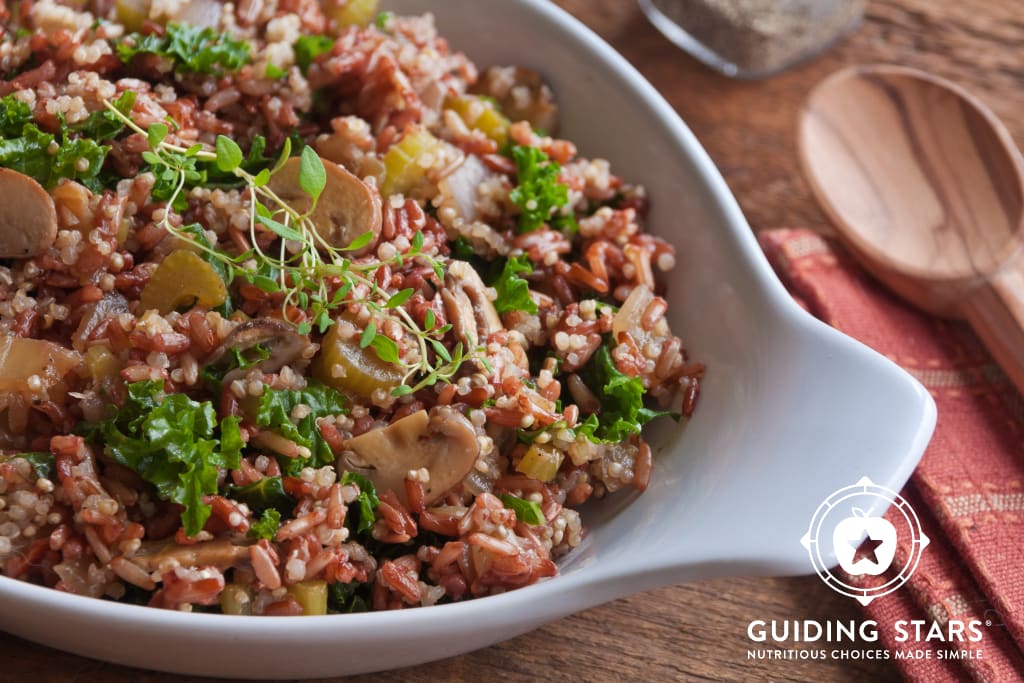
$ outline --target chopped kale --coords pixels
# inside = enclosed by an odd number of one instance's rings
[[[512,147],[511,154],[516,165],[518,185],[510,193],[510,198],[521,210],[516,232],[523,233],[534,231],[553,220],[552,213],[569,202],[568,187],[558,180],[561,169],[559,164],[549,159],[548,155],[535,147],[517,145]]]
[[[305,35],[298,38],[293,47],[296,63],[305,75],[311,63],[318,57],[323,54],[330,52],[334,48],[335,41],[328,36],[322,35]]]
[[[371,529],[375,520],[375,512],[380,502],[373,484],[365,476],[346,470],[341,477],[341,484],[346,485],[355,484],[359,490],[355,508],[355,516],[349,515],[347,521],[351,521],[353,530],[358,533],[362,533]]]
[[[229,486],[226,495],[232,499],[244,503],[256,513],[262,513],[270,509],[275,509],[283,515],[289,515],[294,508],[296,501],[285,492],[281,476],[267,476],[245,486]]]
[[[272,540],[280,527],[281,514],[276,508],[269,508],[263,511],[261,518],[251,524],[248,534],[249,537],[259,539]]]
[[[303,390],[265,390],[259,400],[256,419],[258,425],[269,429],[311,451],[311,458],[291,458],[282,456],[278,459],[284,473],[290,476],[297,476],[305,466],[320,467],[333,464],[335,459],[333,452],[320,433],[316,422],[318,418],[346,413],[347,400],[342,394],[324,385],[312,383]],[[309,409],[307,414],[295,423],[290,416],[299,404]]]
[[[250,60],[250,49],[246,42],[237,40],[227,33],[219,33],[211,28],[172,23],[167,25],[165,35],[147,34],[131,34],[117,44],[116,51],[122,62],[129,63],[138,54],[154,54],[171,59],[179,71],[219,75],[224,72],[235,72]]]
[[[627,375],[619,371],[613,360],[607,344],[602,344],[581,373],[586,384],[601,402],[601,411],[596,415],[591,415],[575,429],[578,434],[584,434],[593,441],[618,442],[639,433],[643,425],[654,418],[671,413],[645,408],[643,401],[645,391],[641,378]]]
[[[200,531],[211,513],[211,508],[203,502],[203,496],[216,494],[219,468],[234,469],[239,466],[243,445],[237,417],[226,417],[218,423],[216,412],[211,402],[197,402],[182,393],[163,394],[163,382],[146,381],[129,384],[126,402],[109,420],[85,428],[87,435],[94,443],[105,445],[105,453],[115,461],[133,470],[155,487],[161,499],[175,502],[183,506],[182,522],[187,535],[194,536]]]
[[[497,292],[497,297],[494,302],[495,307],[498,313],[504,313],[515,310],[520,310],[532,314],[536,314],[538,310],[536,302],[530,297],[529,284],[520,274],[529,275],[533,270],[532,265],[526,255],[508,258],[499,277],[493,284]]]

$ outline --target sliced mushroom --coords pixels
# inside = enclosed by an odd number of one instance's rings
[[[497,100],[504,115],[514,122],[523,120],[528,121],[533,128],[544,132],[549,135],[556,135],[559,124],[558,108],[552,91],[537,71],[522,67],[490,67],[470,91],[474,93],[486,95]]]
[[[503,329],[501,320],[493,304],[487,295],[487,288],[474,268],[468,262],[453,260],[449,264],[445,279],[445,288],[440,291],[445,305],[447,315],[455,333],[469,348],[486,340],[488,336]]]
[[[308,340],[297,333],[294,327],[281,321],[267,318],[258,318],[238,325],[225,339],[206,362],[206,367],[215,367],[227,361],[229,357],[228,352],[232,350],[243,352],[257,345],[261,345],[269,351],[270,355],[258,363],[245,369],[237,368],[226,373],[222,381],[228,383],[242,377],[254,368],[258,368],[262,372],[271,373],[304,358],[309,345]]]
[[[88,342],[90,337],[100,323],[110,318],[129,312],[128,302],[121,294],[115,291],[106,294],[103,298],[96,302],[85,306],[81,321],[71,337],[72,346],[77,350],[84,353],[88,350]]]
[[[365,232],[372,232],[375,238],[365,247],[352,253],[357,256],[368,253],[374,246],[382,228],[382,206],[379,192],[339,165],[327,160],[324,164],[327,176],[326,185],[318,200],[311,218],[321,238],[334,248],[344,248]],[[302,189],[299,183],[300,157],[293,157],[270,179],[269,188],[298,212],[305,212],[311,204],[311,198]]]
[[[405,482],[408,472],[426,469],[429,476],[423,483],[425,495],[424,503],[429,505],[458,484],[470,473],[480,453],[476,432],[471,422],[457,410],[448,406],[439,406],[429,412],[421,410],[380,429],[373,430],[348,440],[338,462],[338,471],[353,471],[367,477],[378,491],[392,490],[404,504],[408,504]]]
[[[0,195],[3,199],[0,209],[0,258],[25,258],[39,255],[54,244],[57,232],[57,216],[53,199],[36,180],[12,169],[0,168]]]
[[[153,541],[143,542],[131,561],[148,572],[157,571],[175,565],[186,567],[202,567],[213,566],[222,571],[248,560],[249,556],[248,547],[251,543],[243,541],[241,545],[237,545],[229,539],[217,539],[188,545],[179,545],[171,541]]]

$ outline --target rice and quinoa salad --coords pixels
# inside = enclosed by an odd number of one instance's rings
[[[78,594],[167,608],[258,615],[306,615],[426,605],[504,592],[557,574],[556,560],[579,544],[585,532],[575,507],[621,489],[645,489],[651,477],[652,453],[640,426],[657,416],[690,417],[703,371],[669,329],[656,275],[675,266],[674,248],[640,229],[648,206],[644,190],[613,175],[606,160],[581,158],[572,142],[557,138],[559,107],[539,74],[517,66],[481,70],[437,35],[431,16],[397,17],[364,0],[0,0],[0,568],[8,576]]]

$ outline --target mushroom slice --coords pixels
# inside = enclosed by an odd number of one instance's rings
[[[105,295],[99,301],[86,305],[83,309],[84,313],[76,330],[71,336],[72,345],[77,351],[85,353],[88,349],[88,340],[100,323],[118,315],[129,312],[128,301],[119,293],[115,291]]]
[[[538,72],[524,67],[490,67],[470,91],[489,96],[497,100],[504,115],[514,122],[524,120],[530,123],[533,128],[553,136],[557,134],[559,123],[559,113],[552,90],[544,81]]]
[[[57,232],[57,217],[54,201],[38,182],[26,175],[10,169],[0,168],[0,195],[3,199],[0,209],[0,258],[25,258],[39,255],[54,244]]]
[[[373,232],[374,238],[367,246],[353,252],[355,256],[366,254],[373,248],[382,228],[382,207],[380,193],[344,168],[327,160],[324,164],[327,176],[326,185],[318,200],[311,218],[320,237],[330,246],[338,249],[345,248],[357,238],[367,232]],[[269,188],[299,213],[309,210],[311,199],[302,189],[299,183],[300,157],[293,157],[270,179]]]
[[[448,406],[439,406],[429,412],[421,410],[380,429],[373,430],[348,440],[338,462],[338,471],[353,471],[367,477],[379,491],[392,490],[404,505],[409,505],[404,481],[409,472],[426,469],[430,477],[423,482],[425,496],[424,503],[428,506],[458,484],[470,473],[480,453],[476,432],[471,422],[457,410]]]
[[[243,545],[237,545],[228,539],[215,539],[217,540],[199,542],[192,545],[179,545],[171,541],[153,541],[143,542],[131,560],[147,572],[157,571],[176,564],[185,567],[199,567],[212,566],[222,571],[248,560],[249,556],[248,547],[251,543],[243,541]]]
[[[487,295],[487,288],[474,268],[468,262],[453,260],[449,264],[445,279],[445,287],[441,293],[449,320],[452,324],[454,332],[469,348],[484,341],[493,333],[504,329],[501,320],[491,300]]]
[[[309,346],[308,340],[297,333],[294,327],[281,321],[267,318],[258,318],[238,325],[226,338],[207,360],[206,367],[215,367],[228,359],[228,352],[232,350],[243,352],[260,344],[269,352],[269,356],[246,368],[236,368],[226,373],[222,381],[228,383],[242,377],[254,368],[269,373],[275,372],[281,368],[305,357],[305,353]]]

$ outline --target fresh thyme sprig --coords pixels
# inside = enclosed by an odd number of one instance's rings
[[[467,360],[474,360],[490,373],[483,345],[467,349],[459,341],[450,353],[443,343],[444,335],[452,329],[451,323],[438,327],[433,312],[428,310],[422,329],[402,305],[414,294],[411,287],[390,295],[377,284],[374,275],[383,266],[401,267],[407,259],[418,259],[431,267],[440,280],[444,278],[444,260],[423,252],[423,233],[414,233],[409,250],[386,259],[355,261],[345,255],[363,248],[375,237],[371,231],[363,234],[341,249],[325,241],[311,219],[328,179],[321,158],[309,147],[302,148],[298,185],[312,200],[307,211],[299,212],[268,187],[271,179],[291,157],[291,141],[286,139],[275,165],[253,174],[242,168],[243,154],[237,143],[225,136],[218,136],[212,153],[201,144],[185,147],[168,142],[169,126],[157,122],[144,129],[110,102],[104,100],[104,106],[130,129],[147,137],[150,149],[141,155],[170,190],[163,215],[158,224],[170,234],[193,245],[212,260],[224,266],[229,284],[237,275],[264,291],[283,294],[282,313],[286,321],[293,306],[310,312],[309,319],[297,323],[298,333],[307,334],[315,327],[323,334],[334,321],[332,314],[347,305],[362,304],[374,317],[360,336],[360,348],[371,347],[382,361],[400,366],[405,372],[402,385],[393,390],[394,397],[410,394],[441,381],[450,382]],[[221,172],[234,174],[248,190],[250,250],[233,257],[198,239],[193,232],[198,226],[176,225],[173,212],[188,185],[202,179],[197,163],[215,164]],[[396,341],[382,332],[387,321],[397,325],[415,341],[415,348],[403,358]],[[257,238],[258,224],[281,238],[277,255],[262,249]],[[333,279],[341,283],[332,293],[330,283]],[[255,260],[257,268],[246,267]]]

